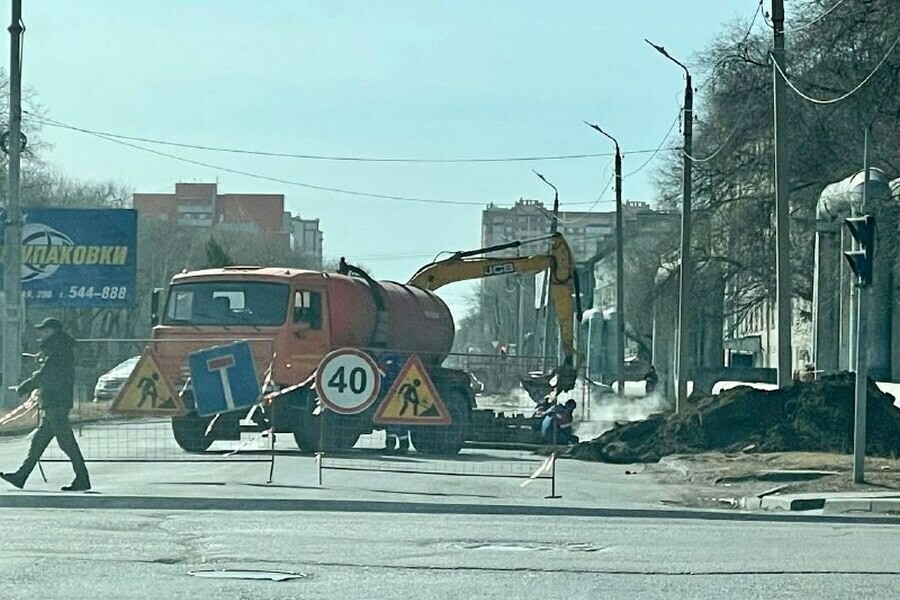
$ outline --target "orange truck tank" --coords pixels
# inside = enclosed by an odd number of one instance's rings
[[[468,413],[473,403],[467,374],[440,368],[454,341],[454,322],[447,306],[435,293],[393,282],[377,282],[362,277],[285,268],[231,267],[182,273],[172,279],[164,305],[154,298],[154,324],[151,344],[168,379],[181,386],[187,378],[187,356],[192,351],[238,340],[249,340],[259,376],[273,363],[273,383],[280,389],[305,381],[314,373],[321,359],[333,349],[351,346],[368,352],[375,358],[387,352],[419,355],[446,400],[458,406],[448,407],[458,421],[449,446],[436,443],[435,452],[457,451],[463,444]],[[310,385],[277,400],[271,410],[280,416],[276,430],[292,432],[302,449],[314,450],[321,425],[316,418],[314,390]],[[213,439],[239,439],[238,417],[219,417],[214,436],[201,436],[209,421],[190,415],[172,420],[176,441],[188,451],[204,451]],[[372,430],[371,415],[364,414],[341,420],[339,429],[348,433],[330,436],[338,447],[352,447],[359,436]],[[189,393],[186,402],[192,407]]]

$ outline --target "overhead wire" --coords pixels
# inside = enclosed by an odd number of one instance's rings
[[[704,158],[697,158],[689,154],[683,149],[681,151],[682,155],[686,157],[693,163],[704,163],[709,162],[716,158],[729,143],[735,134],[749,112],[752,105],[751,101],[746,103],[744,110],[729,133],[719,147]]]
[[[785,33],[794,33],[802,31],[817,23],[829,15],[847,0],[836,0],[838,1],[824,12],[807,22],[797,25],[789,27],[785,27]]]
[[[759,0],[757,8],[754,12],[749,25],[742,39],[741,44],[742,46],[747,41],[752,33],[753,28],[755,25],[757,19],[763,9],[764,0]]]
[[[757,10],[754,10],[753,14],[740,42],[736,45],[740,47],[744,46],[750,37],[759,15],[763,13],[763,6],[764,0],[758,0]],[[732,60],[734,56],[726,56],[717,61],[709,70],[713,72],[728,60]],[[711,76],[697,87],[698,90],[702,90],[708,88],[716,78]]]
[[[589,219],[590,214],[583,214],[582,216],[569,219],[554,215],[551,211],[543,210],[551,219],[555,219],[558,223],[567,226],[577,225]],[[583,212],[590,213],[602,200],[609,191],[611,185],[615,177],[615,173],[613,173],[594,202]]]
[[[487,202],[460,201],[385,194],[337,188],[271,176],[232,168],[221,165],[193,159],[133,143],[116,134],[110,134],[70,125],[44,117],[39,117],[29,113],[27,118],[38,123],[72,131],[169,159],[214,170],[282,184],[320,191],[355,196],[404,202],[470,206],[487,206]],[[594,201],[572,202],[568,205],[585,205],[589,203],[592,207],[599,203],[599,199]],[[656,153],[661,149],[629,151],[630,154]],[[614,153],[599,153],[594,156],[603,157],[613,156]],[[500,203],[492,203],[496,206],[503,207]]]
[[[344,162],[445,164],[471,163],[535,162],[540,161],[579,160],[613,156],[615,153],[591,153],[556,155],[508,157],[468,157],[446,158],[382,157],[343,156],[291,153],[233,148],[177,142],[137,136],[131,136],[66,124],[47,117],[33,116],[33,119],[47,126],[72,130],[87,134],[106,137],[124,141],[161,145],[201,151],[293,159]],[[631,153],[647,153],[653,150],[633,150]]]
[[[628,178],[639,172],[649,164],[661,150],[675,126],[680,120],[681,115],[680,110],[657,147],[644,163],[636,169],[622,176],[623,180]],[[589,213],[598,205],[609,191],[610,187],[615,177],[615,173],[613,172],[597,199],[583,212]],[[567,225],[575,225],[588,219],[588,215],[584,215],[571,219],[566,219],[556,216],[555,218],[550,212],[550,216],[556,219],[560,224]],[[680,148],[668,148],[671,150]]]
[[[668,139],[676,125],[678,124],[681,118],[681,113],[680,109],[668,130],[663,137],[656,149],[645,161],[640,167],[622,176],[624,180],[636,174],[642,170],[655,158],[659,151],[661,151],[662,147]]]
[[[799,96],[803,99],[814,104],[823,105],[832,105],[843,101],[850,97],[867,84],[878,72],[885,63],[900,42],[900,35],[894,41],[886,53],[872,71],[859,83],[854,88],[838,97],[829,99],[820,99],[812,97],[800,90],[788,77],[784,72],[781,66],[773,56],[772,60],[775,67],[778,72],[787,85]]]
[[[425,258],[432,257],[434,253],[432,252],[405,253],[383,254],[378,254],[354,257],[354,260],[388,261],[416,258]]]
[[[212,169],[223,172],[240,175],[256,179],[320,191],[335,193],[354,196],[405,202],[451,205],[483,206],[487,203],[423,198],[364,192],[324,186],[264,175],[247,171],[240,170],[195,160],[145,147],[118,139],[107,137],[101,134],[88,134],[107,141],[159,156],[185,163]]]

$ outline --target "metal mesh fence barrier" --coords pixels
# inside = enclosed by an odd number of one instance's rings
[[[318,452],[319,471],[343,470],[517,479],[524,482],[539,479],[555,480],[555,452],[561,443],[553,426],[534,414],[538,406],[533,397],[544,398],[539,386],[531,396],[521,385],[539,365],[540,359],[492,356],[452,355],[438,369],[425,355],[393,350],[381,350],[375,357],[382,374],[382,389],[375,404],[360,414],[339,414],[324,406],[317,407],[316,426],[309,434]],[[491,382],[486,385],[475,372]]]
[[[206,418],[183,418],[157,415],[150,409],[145,416],[139,412],[124,414],[112,411],[114,403],[122,387],[136,384],[133,374],[140,355],[147,349],[158,345],[149,340],[80,340],[76,346],[76,377],[74,405],[69,417],[85,461],[102,462],[239,461],[270,462],[274,461],[274,447],[267,428],[257,427],[257,431],[241,433],[241,422],[246,426],[254,424],[243,419],[248,411]],[[157,352],[157,361],[173,392],[178,395],[186,381],[187,371],[182,359],[193,350],[235,341],[227,338],[166,341],[169,352]],[[68,460],[55,443],[50,443],[41,460],[51,462]],[[271,354],[271,340],[255,340],[254,350],[262,354]],[[28,422],[20,424],[26,431],[37,426],[37,410]],[[164,397],[163,385],[156,380],[153,399]]]
[[[549,388],[547,378],[536,376],[544,362],[541,357],[460,354],[447,357],[380,348],[355,350],[370,360],[381,384],[368,403],[353,410],[335,411],[327,396],[331,388],[353,387],[362,380],[319,372],[315,388],[293,386],[296,382],[272,382],[289,391],[250,411],[229,412],[215,417],[198,417],[194,409],[185,358],[190,352],[236,341],[227,337],[163,340],[80,340],[76,348],[77,366],[74,405],[70,417],[85,460],[109,462],[254,461],[274,463],[276,454],[297,452],[316,455],[319,472],[345,470],[515,479],[525,482],[548,480],[555,491],[555,455],[571,441],[572,424],[590,412],[589,393],[580,386],[549,406],[539,406]],[[145,403],[152,407],[169,395],[160,381],[155,389],[141,387],[130,401],[131,411],[112,410],[121,389],[135,386],[143,368],[137,359],[149,348],[153,351],[158,369],[176,396],[184,390],[185,416],[142,410]],[[258,371],[273,360],[274,344],[270,338],[248,339]],[[23,405],[13,419],[17,434],[25,434],[37,425],[37,408]],[[68,460],[53,443],[41,459],[48,462]],[[578,400],[579,409],[566,409],[565,400]],[[277,453],[272,432],[280,433]],[[0,432],[9,434],[8,423],[2,422]]]

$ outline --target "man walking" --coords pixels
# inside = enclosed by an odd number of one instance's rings
[[[32,438],[26,459],[15,473],[0,473],[0,477],[16,487],[22,488],[51,440],[55,437],[60,448],[70,458],[75,474],[75,479],[70,485],[62,487],[63,491],[85,491],[91,488],[89,477],[81,452],[73,433],[68,416],[73,406],[73,392],[75,367],[73,349],[75,340],[63,331],[59,319],[47,318],[37,328],[40,339],[40,368],[15,389],[20,396],[28,394],[35,389],[39,390],[41,415],[40,423]]]

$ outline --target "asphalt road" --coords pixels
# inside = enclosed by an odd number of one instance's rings
[[[488,598],[893,598],[900,580],[896,549],[896,526],[717,522],[698,520],[580,518],[576,517],[444,516],[358,513],[71,510],[4,510],[0,511],[0,597],[5,599],[150,598],[189,599],[286,598],[358,599],[429,598],[455,599]],[[200,578],[190,574],[199,570],[228,570],[245,569],[302,573],[306,578],[280,582]]]
[[[299,454],[290,435],[279,435],[272,484],[267,486],[270,465],[267,461],[267,438],[248,444],[238,456],[228,457],[221,454],[189,455],[176,447],[168,422],[132,422],[87,425],[78,439],[86,458],[98,460],[88,464],[95,490],[99,494],[159,497],[199,497],[211,495],[235,498],[327,499],[332,498],[384,501],[436,501],[542,505],[551,491],[551,482],[543,478],[522,488],[522,484],[546,459],[527,451],[468,449],[453,459],[432,459],[413,453],[403,456],[382,456],[366,450],[344,457],[325,456],[321,487],[314,457]],[[679,501],[678,487],[659,483],[641,466],[624,466],[561,460],[557,462],[557,493],[563,497],[558,503],[567,506],[661,507]],[[42,464],[48,480],[45,484],[36,470],[29,480],[25,491],[52,492],[72,479],[72,471],[64,457],[52,443]],[[14,471],[27,453],[28,440],[24,437],[0,437],[0,471]],[[0,507],[4,500],[3,492],[18,493],[0,481]],[[235,442],[216,442],[214,448],[235,448]],[[370,446],[383,448],[383,440],[373,436]],[[393,473],[405,470],[420,474]],[[189,462],[200,458],[209,462]]]
[[[869,522],[848,518],[670,510],[680,494],[678,486],[661,484],[643,467],[560,461],[557,482],[562,498],[546,499],[550,483],[542,480],[521,488],[522,478],[544,459],[524,452],[468,449],[457,461],[436,461],[415,456],[327,459],[337,464],[383,470],[326,470],[320,487],[314,459],[291,452],[291,442],[280,437],[274,480],[266,485],[269,465],[217,457],[210,462],[90,462],[95,492],[67,495],[56,490],[72,476],[68,464],[46,462],[47,483],[35,472],[25,491],[0,487],[0,595],[1,599],[148,598],[232,599],[237,598],[466,598],[815,598],[892,597],[900,582],[895,541],[900,521]],[[117,452],[120,457],[187,457],[174,449],[164,423],[139,429],[106,427],[86,428],[81,441],[88,452]],[[270,570],[305,574],[304,578],[280,582],[199,577],[190,573],[239,569]],[[0,438],[0,470],[13,469],[26,453],[27,438]],[[448,472],[444,475],[392,473],[383,467]],[[511,477],[460,477],[467,472]]]

